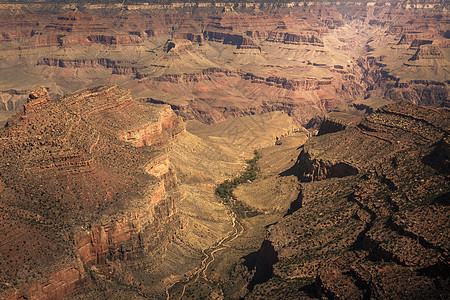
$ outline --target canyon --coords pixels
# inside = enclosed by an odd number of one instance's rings
[[[448,206],[450,41],[448,4],[444,1],[235,2],[125,2],[79,1],[0,1],[0,270],[0,299],[312,299],[446,299],[449,295],[449,213]],[[227,196],[217,192],[220,185],[241,178],[252,164],[254,176],[240,179]]]
[[[448,14],[437,9],[403,9],[402,4],[366,6],[343,2],[335,6],[296,3],[297,5],[272,5],[268,3],[260,8],[243,5],[222,4],[210,7],[175,7],[157,10],[145,5],[126,10],[121,8],[98,5],[60,6],[58,14],[44,3],[34,8],[40,14],[29,14],[23,6],[3,5],[0,43],[2,76],[0,109],[6,111],[20,110],[29,92],[40,86],[47,86],[53,99],[89,86],[103,84],[115,84],[131,90],[134,97],[168,104],[186,120],[196,119],[209,124],[219,122],[231,117],[259,114],[274,110],[282,110],[293,116],[304,127],[317,116],[323,116],[336,107],[356,100],[380,97],[395,101],[405,99],[418,104],[447,106],[449,44],[445,35],[448,30]]]

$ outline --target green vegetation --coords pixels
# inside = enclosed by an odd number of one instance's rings
[[[230,181],[231,180],[226,180],[218,186],[215,193],[221,198],[227,200],[231,199],[235,199],[235,198],[232,192],[238,185],[247,182],[251,182],[255,180],[259,171],[259,167],[257,166],[257,162],[261,157],[260,153],[256,150],[254,150],[254,157],[246,162],[247,163],[247,167],[244,173]]]

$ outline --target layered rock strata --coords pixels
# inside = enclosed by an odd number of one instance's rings
[[[1,249],[2,288],[0,294],[2,298],[15,299],[22,297],[36,299],[61,299],[83,286],[91,284],[92,267],[100,266],[111,260],[126,260],[158,249],[169,242],[180,226],[176,205],[180,197],[177,191],[176,176],[167,158],[166,147],[173,137],[184,130],[184,124],[167,106],[144,104],[134,101],[129,92],[114,86],[93,88],[68,95],[57,101],[51,101],[46,89],[42,88],[31,93],[23,111],[9,119],[5,127],[0,132],[0,161]]]
[[[268,237],[263,247],[272,246],[276,254],[269,264],[272,276],[261,276],[248,298],[278,297],[280,292],[292,298],[311,297],[323,297],[344,299],[424,298],[447,298],[450,294],[448,287],[449,258],[448,254],[450,213],[447,200],[450,189],[448,178],[448,140],[450,113],[447,109],[435,109],[404,103],[399,103],[384,107],[372,114],[355,127],[311,138],[305,145],[293,170],[301,179],[302,207],[268,229]],[[333,168],[344,165],[348,168],[337,173]]]
[[[322,116],[335,107],[363,97],[386,98],[395,101],[405,100],[422,105],[448,106],[448,85],[445,76],[448,66],[445,20],[449,19],[446,12],[423,8],[402,10],[396,5],[387,6],[379,4],[357,6],[344,2],[334,6],[280,6],[264,5],[259,10],[237,6],[232,11],[199,7],[195,10],[167,8],[160,14],[139,14],[135,9],[120,13],[121,17],[93,7],[82,12],[76,10],[43,17],[32,15],[25,19],[17,16],[6,16],[2,24],[1,46],[5,60],[22,57],[27,66],[23,71],[33,78],[46,74],[55,80],[53,95],[60,95],[70,90],[68,82],[81,81],[79,86],[89,85],[93,82],[122,82],[138,94],[149,87],[159,92],[156,101],[168,103],[187,119],[197,119],[207,123],[213,123],[235,116],[267,112],[266,104],[293,115],[303,126],[317,116]],[[8,92],[20,88],[8,86],[4,88],[0,109],[20,108],[24,101],[24,96]],[[209,76],[215,70],[227,70],[218,76]],[[365,44],[365,51],[356,50]],[[389,44],[393,51],[386,51]],[[170,34],[174,39],[166,41]],[[239,77],[244,80],[236,82]],[[154,81],[158,84],[147,84]]]
[[[180,109],[180,115],[188,119],[198,119],[207,123],[214,123],[233,116],[267,112],[270,107],[290,113],[301,123],[305,124],[317,114],[323,115],[331,108],[343,103],[343,99],[357,97],[364,92],[365,84],[360,82],[344,86],[345,81],[358,77],[343,61],[332,65],[316,62],[316,56],[300,63],[307,64],[312,71],[318,71],[319,76],[310,76],[303,72],[303,66],[285,72],[284,65],[289,64],[289,60],[273,66],[266,64],[272,59],[266,56],[274,45],[282,45],[282,51],[294,52],[302,51],[302,47],[312,47],[314,53],[323,53],[329,31],[343,26],[341,15],[331,8],[299,7],[255,10],[237,7],[230,11],[219,8],[175,9],[164,9],[161,14],[147,14],[131,10],[117,14],[86,7],[83,11],[75,10],[42,16],[31,16],[28,22],[16,16],[7,16],[2,24],[1,45],[5,59],[13,61],[16,56],[23,57],[26,67],[23,72],[32,79],[46,77],[46,84],[51,81],[51,95],[57,97],[72,90],[73,82],[77,82],[77,86],[86,86],[96,82],[121,82],[138,94],[150,87],[156,90],[157,99]],[[240,66],[255,63],[263,68],[262,72],[242,71]],[[225,70],[218,79],[208,76],[213,69]],[[20,108],[25,99],[14,96],[12,106]],[[190,98],[187,105],[180,105],[178,99]],[[234,96],[244,93],[245,101]],[[268,99],[261,102],[262,95],[269,95]],[[243,79],[236,86],[235,78]],[[181,90],[185,91],[182,97],[177,93]],[[225,89],[221,87],[222,82],[228,85]],[[177,85],[162,83],[168,81]],[[209,86],[213,87],[213,91],[208,91]],[[147,84],[156,80],[157,84]],[[284,57],[283,53],[274,56]],[[115,13],[117,8],[110,8]],[[231,105],[233,112],[228,112]],[[169,34],[173,37],[168,41]]]

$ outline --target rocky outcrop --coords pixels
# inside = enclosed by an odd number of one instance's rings
[[[278,31],[274,31],[269,34],[267,41],[286,44],[296,44],[294,45],[309,44],[319,46],[323,46],[323,42],[320,38],[317,32],[313,31],[306,31],[298,33],[294,33]]]
[[[310,154],[304,150],[302,150],[294,167],[296,169],[297,175],[301,181],[305,182],[323,180],[329,178],[337,177],[339,178],[358,174],[358,169],[345,162],[337,162],[329,161],[318,159],[312,159]]]
[[[112,70],[112,74],[125,75],[132,74],[136,74],[143,67],[136,66],[136,61],[118,61],[106,58],[88,59],[77,59],[55,58],[41,58],[37,63],[37,65],[41,65],[54,67],[69,68],[89,68],[104,67]]]
[[[6,127],[0,131],[2,142],[0,146],[0,194],[1,216],[0,236],[3,242],[0,248],[1,255],[11,260],[0,260],[2,271],[1,280],[8,283],[0,292],[1,298],[61,299],[80,288],[96,283],[91,281],[91,275],[98,271],[94,268],[115,260],[120,261],[151,253],[169,243],[181,225],[177,212],[176,203],[181,195],[177,191],[177,180],[166,152],[167,142],[185,129],[182,121],[167,106],[146,104],[135,102],[128,91],[113,86],[93,88],[68,95],[55,102],[51,101],[46,88],[41,88],[31,93],[23,111],[8,120]],[[143,133],[138,137],[147,142],[126,142],[123,136],[137,128],[156,128],[158,139]]]
[[[159,112],[159,120],[154,124],[146,124],[142,127],[131,130],[128,131],[121,136],[121,139],[125,141],[133,144],[137,147],[147,146],[154,145],[160,146],[164,145],[167,141],[173,139],[173,137],[185,130],[184,124],[181,117],[177,116],[169,106],[166,106],[166,108]]]
[[[187,40],[175,40],[169,39],[165,44],[162,50],[166,53],[173,53],[178,54],[183,53],[189,51],[194,51],[193,45],[192,45],[191,41]]]
[[[448,107],[448,89],[445,83],[435,81],[423,80],[414,80],[407,82],[401,82],[398,80],[396,84],[385,92],[384,95],[387,99],[395,101],[399,101],[406,100],[413,103],[421,105],[426,105],[440,107]]]
[[[223,43],[224,44],[234,45],[238,46],[238,49],[260,49],[252,40],[251,38],[242,34],[224,32],[210,31],[204,31],[203,34],[205,40]]]
[[[398,43],[398,45],[411,45],[411,47],[414,47],[415,43],[416,44],[421,40],[431,39],[435,36],[432,34],[409,33],[407,34],[403,34],[400,39]]]
[[[47,104],[51,101],[50,97],[47,91],[44,87],[42,87],[37,90],[30,93],[28,100],[26,105],[24,105],[24,113],[26,114],[36,112],[40,110],[42,106],[43,106]]]
[[[77,259],[72,262],[68,263],[66,267],[50,274],[48,277],[25,288],[20,291],[16,291],[9,294],[1,294],[3,299],[11,300],[32,298],[45,300],[56,299],[61,299],[69,295],[90,282],[90,278],[86,272],[80,259]]]
[[[444,57],[441,52],[439,48],[435,45],[421,45],[417,50],[415,54],[408,60],[413,61],[414,61],[426,59],[443,59]]]

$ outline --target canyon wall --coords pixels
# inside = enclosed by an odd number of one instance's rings
[[[447,178],[448,152],[446,146],[450,126],[448,109],[429,108],[404,102],[383,107],[366,118],[358,126],[352,126],[338,132],[313,137],[305,144],[296,164],[291,171],[298,176],[301,182],[302,206],[268,229],[268,237],[261,249],[267,248],[267,244],[271,244],[278,261],[270,262],[271,271],[253,279],[263,278],[251,290],[249,297],[275,297],[275,292],[297,297],[309,296],[335,298],[366,298],[383,299],[387,297],[439,298],[448,296],[448,289],[442,289],[448,282],[449,261],[447,253],[449,209],[445,203],[450,189]],[[333,172],[338,165],[341,172]]]
[[[177,178],[167,157],[167,145],[178,134],[184,131],[184,124],[167,106],[138,103],[132,99],[128,91],[113,86],[93,88],[68,95],[56,102],[51,100],[46,89],[42,88],[31,93],[23,110],[8,120],[6,127],[1,130],[1,169],[2,241],[2,256],[11,260],[2,259],[2,281],[7,283],[1,290],[2,298],[15,299],[22,297],[37,299],[49,299],[62,298],[80,288],[92,285],[92,272],[109,261],[130,259],[156,250],[169,243],[181,225],[176,206],[181,196],[177,189]],[[130,142],[123,137],[132,132],[136,137]],[[157,129],[152,131],[136,130],[135,126]]]
[[[12,63],[6,68],[13,68],[16,60],[22,61],[24,75],[31,82],[41,82],[49,87],[51,96],[56,98],[79,87],[98,82],[106,83],[117,82],[138,97],[169,104],[185,119],[197,119],[206,123],[214,123],[231,117],[267,112],[267,106],[287,112],[303,125],[337,107],[359,99],[381,97],[397,101],[405,99],[415,103],[440,106],[445,105],[448,93],[447,82],[440,74],[445,74],[446,51],[445,32],[442,20],[449,17],[444,13],[423,9],[400,14],[396,4],[389,7],[381,4],[353,6],[344,2],[334,6],[306,5],[282,5],[275,7],[267,3],[258,8],[237,5],[233,7],[218,5],[214,8],[166,7],[161,14],[146,13],[135,10],[122,11],[121,15],[104,12],[105,6],[85,6],[79,9],[60,8],[63,12],[56,13],[52,10],[45,16],[32,15],[22,18],[14,14],[6,15],[2,25],[2,58]],[[438,82],[440,87],[430,84],[425,87],[415,83],[436,61],[444,68],[430,82]],[[17,109],[24,103],[24,94],[2,97],[0,108]],[[398,49],[408,46],[408,57],[403,58],[399,50],[384,55],[385,46],[393,41]],[[13,81],[8,86],[2,87],[3,93],[20,89]],[[118,12],[124,7],[110,7],[111,11]],[[152,12],[153,6],[149,6],[143,11]],[[418,77],[411,80],[405,73]],[[401,66],[391,61],[404,62]],[[31,87],[22,87],[26,92]]]

